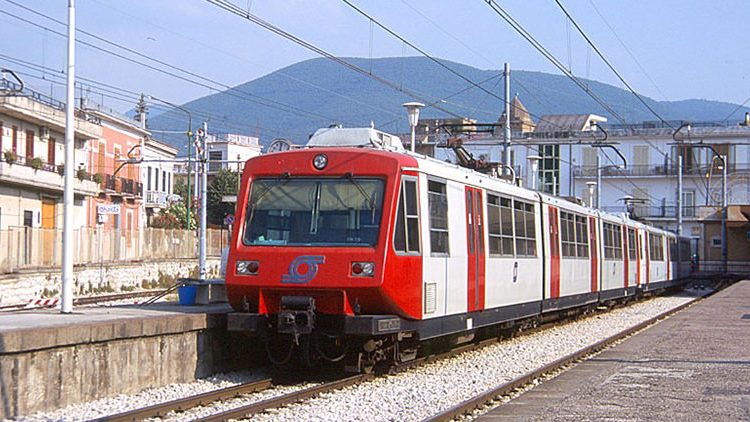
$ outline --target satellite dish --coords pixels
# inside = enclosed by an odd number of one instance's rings
[[[291,141],[281,138],[277,138],[272,141],[267,150],[268,153],[287,151],[291,149],[292,145]]]

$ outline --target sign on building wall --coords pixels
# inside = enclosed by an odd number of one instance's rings
[[[106,204],[102,205],[97,205],[97,213],[100,215],[115,215],[120,214],[120,205],[118,204]]]

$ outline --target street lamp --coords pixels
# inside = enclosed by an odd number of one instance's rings
[[[586,181],[587,188],[588,186],[589,198],[589,206],[590,208],[594,208],[594,199],[595,189],[597,186],[597,182],[591,181],[587,182]]]
[[[401,105],[406,108],[408,116],[409,123],[411,130],[411,151],[415,153],[415,130],[417,125],[418,125],[420,109],[426,106],[422,103],[416,102],[408,102]]]
[[[538,164],[542,157],[535,155],[527,156],[527,160],[529,161],[530,179],[531,190],[538,190],[538,184],[536,179],[538,172]]]
[[[188,152],[187,163],[187,187],[186,194],[187,192],[186,211],[187,217],[186,227],[189,231],[191,220],[191,204],[192,200],[191,187],[191,175],[192,139],[193,134],[192,131],[192,116],[190,112],[183,107],[162,99],[149,95],[146,98],[160,102],[186,113],[188,117],[188,126],[186,134],[187,136],[187,148]]]

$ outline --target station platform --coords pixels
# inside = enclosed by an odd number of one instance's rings
[[[583,362],[556,377],[539,385],[478,418],[483,422],[506,420],[553,420],[557,421],[604,420],[649,420],[672,421],[695,420],[750,420],[750,279],[737,283]]]
[[[81,402],[133,392],[177,382],[187,382],[216,373],[247,366],[254,355],[246,350],[249,345],[246,340],[233,338],[226,330],[226,314],[232,310],[227,303],[195,306],[181,306],[173,302],[160,302],[146,306],[78,307],[70,314],[62,314],[57,309],[16,311],[0,313],[0,420],[46,411]]]
[[[221,324],[222,328],[226,326],[226,315],[231,309],[227,303],[196,306],[181,306],[174,302],[159,302],[148,306],[130,305],[103,307],[79,307],[69,314],[61,314],[59,309],[24,310],[0,313],[0,353],[16,353],[84,343],[94,343],[134,337],[151,336],[214,328]]]

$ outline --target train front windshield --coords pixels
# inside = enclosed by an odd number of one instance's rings
[[[244,245],[343,246],[374,246],[377,241],[382,213],[384,181],[379,179],[345,177],[343,178],[298,179],[290,178],[256,179],[252,184],[247,207],[245,228],[243,239]]]

